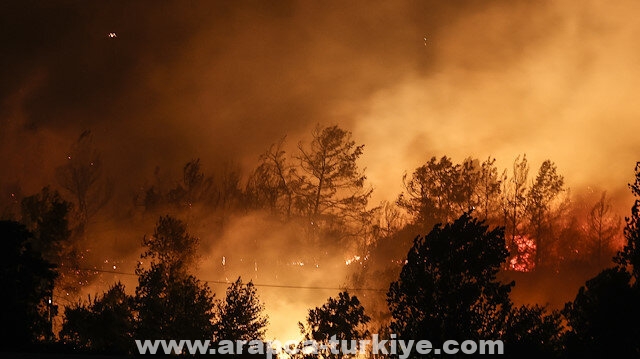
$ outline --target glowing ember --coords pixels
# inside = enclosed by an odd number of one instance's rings
[[[361,256],[356,255],[349,259],[347,259],[345,260],[345,264],[348,265],[352,264],[354,262],[360,261]]]
[[[533,239],[532,239],[527,236],[516,236],[514,239],[514,244],[516,245],[515,252],[513,256],[509,262],[510,269],[523,272],[528,272],[532,270],[534,266],[534,256],[536,248],[536,245]]]

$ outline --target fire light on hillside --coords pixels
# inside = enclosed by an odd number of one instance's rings
[[[518,235],[513,240],[515,253],[512,253],[512,257],[509,262],[509,268],[514,271],[527,272],[532,271],[535,265],[534,260],[536,245],[534,240],[528,236]]]

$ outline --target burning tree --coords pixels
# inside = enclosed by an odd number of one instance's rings
[[[528,177],[529,167],[525,154],[521,160],[520,155],[514,160],[511,177],[508,178],[506,169],[502,177],[502,203],[503,223],[508,240],[508,246],[513,257],[520,261],[520,255],[517,243],[517,239],[521,237],[521,224],[526,201],[526,182]]]

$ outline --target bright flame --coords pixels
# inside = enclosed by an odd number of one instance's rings
[[[527,236],[515,236],[513,241],[516,246],[516,252],[509,262],[510,266],[510,269],[523,272],[528,272],[532,270],[534,266],[533,259],[533,255],[536,249],[536,245],[533,239],[532,239]]]
[[[360,259],[361,257],[357,255],[354,255],[352,258],[348,259],[345,260],[345,264],[348,265],[352,264],[354,262],[360,261]]]

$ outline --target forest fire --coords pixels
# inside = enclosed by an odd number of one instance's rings
[[[60,255],[60,276],[55,286],[56,297],[69,298],[61,302],[66,308],[77,298],[93,294],[95,302],[97,288],[110,287],[115,279],[122,290],[133,287],[138,294],[155,270],[162,270],[165,262],[178,267],[180,273],[197,269],[203,285],[233,284],[234,278],[243,278],[259,289],[272,288],[336,291],[350,287],[355,291],[375,291],[381,295],[361,295],[368,300],[382,300],[386,285],[400,269],[416,263],[402,258],[409,245],[405,231],[417,231],[421,228],[447,228],[453,219],[477,214],[488,227],[501,227],[504,244],[510,243],[511,254],[505,258],[509,270],[537,276],[539,266],[553,264],[555,272],[567,270],[575,258],[598,264],[604,250],[614,250],[614,237],[620,228],[605,194],[592,206],[589,216],[579,217],[589,206],[558,199],[564,191],[564,180],[550,160],[542,163],[536,177],[527,185],[528,162],[525,157],[515,159],[513,173],[500,176],[494,160],[465,159],[464,163],[455,163],[449,157],[432,158],[404,179],[405,189],[396,202],[371,209],[366,206],[372,192],[365,186],[363,173],[357,170],[356,161],[363,151],[350,140],[350,133],[335,126],[315,129],[311,146],[300,150],[309,162],[299,165],[289,162],[284,150],[272,146],[248,179],[246,188],[240,187],[239,174],[224,174],[222,178],[237,178],[230,183],[205,174],[198,159],[185,163],[181,181],[142,187],[134,200],[133,219],[151,220],[160,216],[153,234],[139,235],[143,246],[131,260],[115,256],[104,257],[94,264],[95,256],[105,255],[88,238],[95,235],[90,220],[101,207],[91,207],[104,196],[97,157],[84,158],[84,164],[73,162],[58,169],[68,188],[94,188],[94,199],[81,192],[70,191],[81,204],[75,207],[47,188],[40,193],[23,198],[20,202],[26,221],[37,234],[36,238],[46,238],[45,225],[64,225],[60,251],[48,254],[55,261]],[[300,174],[319,163],[331,163],[345,158],[352,162],[331,167],[315,178],[333,177],[333,185],[339,184],[341,191],[322,185],[327,182],[310,180]],[[304,305],[289,300],[288,306],[268,310],[274,326],[290,334],[292,324],[281,319],[295,305],[304,313]],[[82,134],[73,151],[97,155],[88,134]],[[562,237],[551,237],[547,228],[563,228],[558,233],[587,238],[584,242],[568,242]],[[347,154],[315,160],[310,159],[332,152],[322,148],[326,142]],[[536,252],[542,238],[546,242],[544,264]],[[66,219],[48,224],[38,219],[56,215]],[[304,248],[315,255],[302,256],[286,248]],[[281,300],[278,294],[268,293],[264,299],[272,301]],[[65,333],[63,322],[55,326],[57,333]],[[187,221],[176,218],[185,210]],[[187,232],[188,228],[201,236],[196,237]],[[293,203],[311,203],[297,208]],[[361,255],[349,248],[361,248]],[[261,237],[262,241],[241,239]],[[439,259],[431,256],[425,263]],[[513,227],[523,234],[513,234]]]
[[[527,236],[516,236],[512,239],[515,245],[515,253],[509,261],[510,269],[517,271],[524,272],[529,272],[535,269],[535,264],[534,260],[536,248],[536,245],[534,240]]]
[[[189,3],[38,2],[3,4],[0,19],[5,28],[0,61],[0,214],[2,275],[7,319],[0,337],[11,351],[53,347],[105,354],[134,354],[133,338],[196,336],[213,339],[328,338],[336,323],[352,323],[345,338],[383,327],[407,338],[446,341],[443,333],[504,339],[514,353],[550,357],[586,354],[604,356],[599,346],[617,339],[637,355],[640,332],[609,327],[608,318],[634,319],[638,301],[638,170],[640,107],[636,106],[640,72],[637,66],[640,4],[635,1],[577,3],[567,0],[546,2],[406,1],[373,3],[356,1],[239,3],[195,0]],[[593,318],[606,318],[595,328]],[[607,356],[633,357],[625,352]]]
[[[350,258],[345,260],[345,263],[347,266],[355,262],[355,263],[359,263],[361,257],[357,255],[355,255]]]

